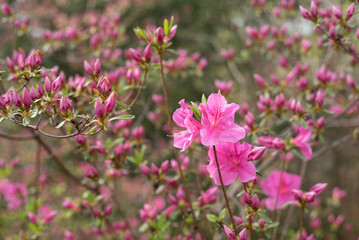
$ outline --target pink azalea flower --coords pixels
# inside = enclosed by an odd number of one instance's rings
[[[303,128],[302,125],[299,129],[299,134],[292,140],[296,147],[298,147],[301,152],[304,156],[306,158],[309,160],[311,159],[313,155],[311,147],[308,142],[309,142],[312,136],[312,133],[310,129],[308,128]]]
[[[252,180],[256,178],[256,170],[255,166],[252,162],[248,162],[248,155],[252,146],[244,141],[242,145],[240,142],[233,143],[225,142],[226,143],[216,145],[216,149],[219,165],[220,170],[222,175],[223,184],[228,185],[235,181],[237,177],[244,183]],[[210,163],[207,167],[208,172],[210,173],[210,177],[214,179],[216,185],[221,185],[218,173],[217,168],[213,147],[211,147],[208,153],[210,159]]]
[[[202,129],[202,125],[193,118],[193,113],[187,105],[184,99],[183,99],[178,103],[182,106],[173,113],[173,119],[176,124],[181,127],[186,128],[186,130],[178,132],[179,133],[174,133],[174,146],[178,148],[182,148],[181,152],[182,151],[186,150],[191,144],[195,139],[200,132],[201,127]]]
[[[266,206],[269,210],[273,210],[276,208],[281,209],[285,209],[281,205],[287,202],[295,200],[291,190],[300,188],[301,179],[299,175],[291,174],[283,171],[282,176],[281,185],[280,182],[280,178],[281,172],[277,170],[273,170],[269,175],[269,176],[260,183],[261,187],[268,198],[264,200]],[[277,203],[275,207],[276,198],[277,199]],[[278,200],[277,197],[277,192],[278,194]],[[279,187],[279,192],[277,191]]]
[[[200,130],[201,141],[203,145],[208,146],[216,145],[222,142],[230,142],[234,143],[245,137],[245,129],[234,123],[234,118],[235,112],[239,109],[239,105],[233,103],[227,104],[226,98],[219,94],[211,94],[208,99],[206,104],[205,102],[199,106],[199,110],[201,111],[202,115],[201,123],[203,127]]]

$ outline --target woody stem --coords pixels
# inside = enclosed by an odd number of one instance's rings
[[[215,157],[217,169],[221,185],[222,190],[225,200],[227,207],[232,223],[235,234],[235,235],[239,234],[237,232],[236,225],[234,221],[233,215],[229,203],[226,192],[223,182],[221,173],[218,160],[216,149],[216,148],[213,144],[213,149]]]

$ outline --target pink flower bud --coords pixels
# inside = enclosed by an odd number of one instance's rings
[[[156,165],[152,163],[151,166],[151,170],[153,175],[158,175],[159,174],[159,170],[157,166]]]
[[[326,188],[328,184],[326,183],[320,183],[316,184],[309,190],[314,192],[317,194],[315,195],[319,195],[322,191],[323,192],[325,188]]]
[[[115,91],[113,91],[110,96],[109,96],[105,102],[105,112],[107,113],[111,113],[113,110],[116,104],[117,96],[117,95]]]
[[[317,6],[315,2],[316,1],[311,1],[310,8],[311,15],[315,20],[318,16],[318,11]]]
[[[31,99],[32,100],[34,101],[40,98],[41,97],[39,93],[34,87],[33,85],[30,90],[30,94],[29,92]]]
[[[340,20],[342,17],[342,13],[341,9],[334,5],[332,7],[332,12],[335,17]]]
[[[311,191],[308,192],[304,194],[304,199],[306,203],[310,203],[314,201],[316,196],[315,192]]]
[[[295,113],[300,114],[304,113],[303,112],[303,109],[300,101],[299,100],[296,104],[295,109]]]
[[[151,45],[148,45],[144,50],[144,58],[146,62],[149,62],[151,60],[152,54],[152,50]]]
[[[201,58],[198,63],[198,69],[202,71],[207,67],[208,63],[206,58]]]
[[[8,57],[6,59],[7,65],[10,70],[10,71],[14,71],[15,70],[15,66],[13,61]]]
[[[317,127],[320,129],[324,127],[325,121],[324,117],[320,117],[317,121]]]
[[[49,93],[51,92],[51,82],[50,80],[46,75],[44,84],[46,92]]]
[[[156,39],[158,43],[163,43],[164,41],[165,35],[164,31],[162,27],[158,27],[155,32]]]
[[[112,90],[112,86],[109,80],[106,76],[102,76],[98,82],[97,87],[98,90],[105,95],[110,94],[108,93]]]
[[[44,218],[44,222],[45,224],[50,222],[54,219],[57,214],[57,211],[51,211],[51,212],[47,214],[48,215]]]
[[[237,239],[236,238],[236,237],[232,229],[231,229],[225,225],[223,225],[226,236],[227,234],[228,239],[233,240]]]
[[[234,59],[235,55],[235,54],[233,49],[227,49],[229,50],[223,49],[221,50],[221,54],[224,59],[229,60]]]
[[[80,144],[83,145],[87,144],[86,143],[86,137],[83,135],[76,135],[75,137],[75,141]]]
[[[354,2],[348,7],[346,15],[346,20],[348,20],[353,16],[355,11],[355,7]]]
[[[258,222],[258,224],[260,228],[264,228],[266,223],[265,220],[261,219],[259,219]]]
[[[243,197],[244,204],[245,203],[249,205],[251,205],[252,201],[251,200],[251,196],[246,192],[244,192]]]
[[[248,36],[253,39],[257,39],[258,37],[258,30],[252,27],[247,26],[246,28],[245,26],[245,30]]]
[[[238,240],[247,240],[247,229],[245,228],[239,233],[238,238]]]
[[[100,119],[104,118],[105,112],[105,108],[103,104],[100,99],[97,99],[95,103],[94,109],[95,111],[95,113],[98,119]]]
[[[254,147],[249,153],[247,159],[248,157],[248,161],[254,161],[259,159],[263,156],[265,151],[265,147]]]
[[[93,74],[93,70],[91,65],[85,60],[84,63],[84,69],[87,74],[92,75]]]
[[[92,210],[93,215],[97,218],[101,217],[101,213],[98,209],[94,208]]]
[[[346,81],[350,88],[351,87],[352,89],[356,89],[356,85],[355,81],[352,76],[348,74],[346,78]]]
[[[292,194],[297,201],[300,202],[302,201],[303,193],[301,190],[293,189],[292,190]]]
[[[142,63],[143,60],[141,54],[136,50],[132,48],[130,48],[129,51],[132,59],[139,63]]]
[[[1,95],[0,97],[0,110],[6,109],[5,108],[6,106],[3,98],[2,97]]]
[[[110,205],[106,207],[104,211],[104,216],[108,216],[111,215],[112,211],[112,206]]]
[[[2,13],[3,11],[4,15],[9,16],[13,13],[12,12],[10,5],[6,3],[4,3],[4,5],[3,3],[1,7],[2,9]]]
[[[322,106],[324,101],[325,91],[326,90],[318,90],[318,91],[315,98],[315,102],[320,106]]]
[[[71,201],[69,200],[65,200],[62,204],[62,206],[68,209],[74,209],[75,208],[75,204]]]
[[[171,29],[168,37],[168,41],[171,41],[174,36],[175,36],[177,29],[177,25],[174,25]]]
[[[259,204],[259,196],[258,198],[257,194],[255,194],[252,199],[252,208],[256,210],[257,208],[258,210]]]
[[[150,171],[149,167],[143,164],[141,164],[140,167],[140,171],[143,175],[148,176],[149,176],[150,172]]]
[[[25,109],[29,109],[31,106],[32,99],[31,98],[30,94],[27,89],[28,88],[24,88],[22,96],[22,101],[25,108]]]
[[[14,88],[12,96],[12,100],[15,106],[19,107],[18,108],[22,107],[22,103],[21,98],[18,93],[17,93],[15,89]]]
[[[6,93],[4,100],[5,105],[7,106],[11,106],[13,102],[12,100],[12,96],[10,90]]]
[[[86,164],[85,167],[85,174],[84,174],[86,177],[91,179],[96,177],[98,176],[98,172],[92,165],[88,164]]]
[[[169,167],[169,161],[168,160],[164,161],[161,165],[161,171],[162,173],[166,173],[168,171]]]
[[[93,63],[93,70],[96,75],[99,75],[101,71],[101,63],[99,59],[95,59],[97,60]]]
[[[40,82],[38,85],[38,89],[37,90],[39,93],[40,97],[44,95],[44,89],[42,84]]]
[[[28,212],[28,217],[30,221],[34,224],[37,224],[38,222],[38,220],[35,214],[31,212]]]
[[[265,82],[263,78],[259,75],[258,74],[254,74],[254,79],[258,86],[263,87],[265,86]]]
[[[300,8],[300,12],[303,17],[304,18],[310,20],[311,20],[311,16],[308,10],[304,8],[300,5],[299,8]]]
[[[279,138],[274,138],[273,143],[273,147],[276,149],[284,149],[285,146],[283,140]]]

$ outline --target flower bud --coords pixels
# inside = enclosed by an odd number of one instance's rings
[[[273,147],[276,149],[284,149],[285,146],[283,140],[279,138],[274,138],[272,144],[273,142]]]
[[[301,202],[303,196],[303,192],[301,190],[293,189],[292,190],[292,195],[294,196],[295,200],[298,200],[296,201]]]
[[[108,93],[112,90],[112,86],[109,80],[106,76],[102,76],[98,82],[97,87],[98,90],[105,95],[110,94]]]
[[[12,96],[10,90],[6,93],[4,100],[5,105],[7,106],[11,106],[13,102],[12,100]]]
[[[342,13],[341,9],[334,5],[332,7],[332,12],[335,17],[340,20],[342,17]]]
[[[239,233],[238,238],[238,240],[247,240],[247,229],[245,228]]]
[[[96,60],[93,65],[94,73],[97,75],[99,75],[101,71],[101,63],[99,59],[96,59]]]
[[[40,97],[44,95],[44,89],[42,84],[40,82],[38,85],[38,89],[37,90],[39,93]]]
[[[139,63],[142,63],[143,60],[141,54],[136,50],[132,48],[130,48],[129,51],[132,59]]]
[[[144,58],[146,62],[149,62],[151,59],[152,54],[152,50],[151,45],[148,45],[144,50]]]
[[[25,109],[29,109],[31,106],[32,100],[30,94],[27,89],[28,88],[24,88],[22,96],[22,101]]]
[[[87,144],[86,143],[86,137],[83,135],[76,135],[75,137],[75,141],[80,144],[83,145]]]
[[[35,214],[31,212],[28,212],[28,217],[30,221],[34,224],[37,224],[38,222],[38,220]]]
[[[265,220],[261,219],[259,219],[258,222],[258,224],[260,228],[264,228],[266,223]]]
[[[105,102],[105,112],[107,113],[111,113],[113,110],[116,104],[117,96],[117,95],[115,91],[113,91],[110,96],[109,96]]]
[[[257,194],[255,194],[252,199],[252,208],[256,210],[257,208],[258,210],[259,204],[259,196],[258,198]]]
[[[243,197],[244,204],[245,203],[249,205],[251,205],[252,201],[251,203],[251,196],[246,192],[244,192]]]
[[[324,101],[325,91],[323,90],[318,90],[317,94],[316,95],[315,102],[320,106],[322,106]]]
[[[319,195],[322,192],[324,191],[328,184],[326,183],[320,183],[316,184],[309,190],[314,192],[317,194],[315,195]]]
[[[1,95],[0,97],[0,110],[6,109],[5,108],[6,106],[3,98],[2,97]]]
[[[30,94],[29,92],[32,101],[34,101],[40,98],[40,94],[39,93],[34,87],[33,85],[30,90]]]
[[[164,41],[165,35],[164,31],[162,27],[158,27],[155,32],[156,39],[158,43],[163,43]]]
[[[86,164],[85,167],[85,175],[86,177],[91,179],[96,177],[98,176],[98,172],[92,165],[88,164]]]
[[[320,129],[324,127],[325,122],[325,118],[324,117],[320,117],[317,121],[317,127]]]
[[[21,98],[18,93],[17,93],[15,89],[13,90],[12,99],[14,100],[12,100],[15,106],[19,107],[18,108],[22,107],[22,103]]]
[[[355,81],[352,76],[348,74],[346,78],[346,81],[350,88],[351,87],[352,89],[356,89],[356,85]]]
[[[15,66],[13,61],[8,57],[6,59],[7,65],[10,70],[10,71],[14,71],[15,70]]]
[[[87,74],[92,75],[93,74],[93,70],[91,65],[85,60],[84,63],[84,69]]]
[[[108,216],[111,215],[112,211],[112,206],[110,205],[106,207],[104,211],[104,216]]]
[[[146,165],[142,164],[140,166],[140,171],[143,175],[148,176],[149,176],[150,172],[150,168]]]
[[[346,15],[346,20],[348,20],[353,16],[355,11],[355,7],[354,2],[348,7]]]
[[[94,109],[95,111],[95,113],[98,119],[100,119],[104,118],[105,113],[105,109],[103,104],[100,99],[97,99],[95,103]]]
[[[169,161],[168,160],[164,161],[161,165],[161,171],[162,173],[166,173],[168,171],[169,167]]]
[[[317,6],[315,2],[316,1],[311,1],[310,7],[311,17],[316,19],[318,16],[318,11]]]
[[[101,217],[101,213],[98,209],[94,208],[92,210],[93,215],[97,218]]]
[[[46,92],[49,93],[51,92],[51,82],[50,80],[46,75],[44,84]]]
[[[152,163],[151,166],[151,170],[153,175],[158,175],[159,174],[159,170],[157,166],[156,165]]]
[[[254,147],[249,153],[247,159],[248,157],[248,161],[254,161],[259,159],[263,156],[265,151],[265,147]]]
[[[304,8],[301,6],[299,6],[301,15],[303,16],[303,18],[310,20],[311,20],[311,16],[308,10]]]
[[[177,25],[174,25],[171,29],[168,37],[168,41],[169,41],[175,36],[177,29]]]
[[[310,191],[304,194],[304,199],[306,203],[310,203],[314,201],[316,196],[316,193],[312,191]]]
[[[254,79],[257,85],[261,87],[264,87],[266,85],[264,80],[260,75],[256,74],[254,74]]]

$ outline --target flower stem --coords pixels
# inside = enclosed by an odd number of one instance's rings
[[[190,195],[187,187],[185,181],[184,175],[182,171],[181,162],[179,159],[179,154],[177,148],[175,148],[172,143],[174,153],[175,155],[175,159],[178,165],[178,168],[183,187],[187,197],[190,209],[194,222],[196,228],[199,232],[202,237],[205,237],[200,227],[196,216],[193,207]],[[165,81],[163,62],[162,54],[159,54],[160,58],[160,63],[161,75],[164,98],[164,99],[167,115],[168,125],[172,134],[173,131],[173,125],[169,108],[168,97],[166,85],[166,79]]]
[[[300,225],[299,240],[302,240],[303,224],[304,212],[304,208],[305,207],[301,206],[301,212]]]
[[[222,191],[226,202],[227,207],[232,223],[234,231],[236,236],[238,235],[235,222],[233,216],[229,203],[226,192],[223,182],[219,166],[219,164],[216,149],[216,148],[213,144],[213,149],[215,157],[217,169],[219,177],[221,184]]]

